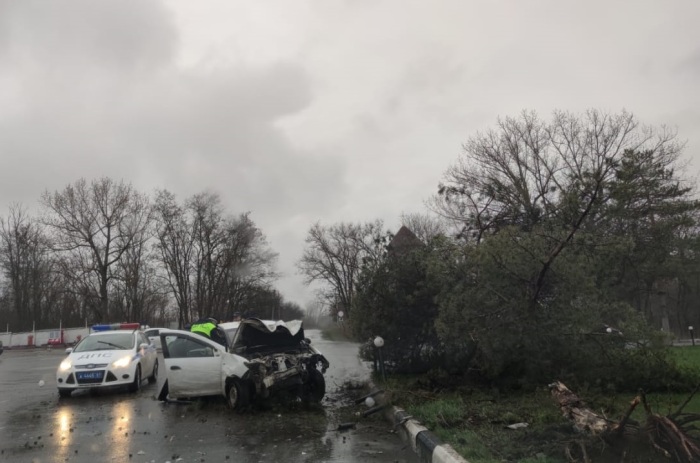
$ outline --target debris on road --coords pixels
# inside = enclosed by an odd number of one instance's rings
[[[366,395],[355,400],[355,404],[359,404],[363,402],[368,398],[373,397],[384,392],[383,388],[379,390],[373,391]]]
[[[516,423],[509,425],[506,426],[506,428],[514,430],[520,429],[528,427],[528,423],[522,422],[518,423]]]
[[[340,431],[351,429],[355,429],[356,425],[356,423],[352,422],[345,422],[347,423],[343,423],[339,424],[337,430]]]

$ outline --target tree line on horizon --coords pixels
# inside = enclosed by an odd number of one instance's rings
[[[195,194],[181,202],[168,190],[160,190],[151,198],[139,192],[128,183],[105,177],[90,181],[80,179],[59,191],[45,191],[41,196],[41,211],[37,217],[31,216],[22,204],[11,204],[7,217],[0,217],[0,322],[15,331],[62,326],[80,326],[84,323],[135,321],[155,326],[175,322],[181,327],[203,316],[214,316],[222,320],[231,319],[235,313],[264,318],[301,318],[304,312],[299,305],[285,300],[273,285],[278,277],[275,267],[277,255],[270,247],[263,232],[246,212],[236,215],[226,213],[218,194],[209,192]]]
[[[498,120],[496,127],[469,137],[458,160],[448,168],[433,197],[426,199],[427,212],[402,215],[402,223],[417,236],[414,245],[398,247],[382,222],[315,224],[308,231],[305,251],[297,265],[308,281],[324,285],[319,295],[333,314],[342,311],[349,321],[358,340],[366,341],[379,334],[385,339],[384,352],[389,368],[399,371],[457,371],[503,385],[539,384],[556,379],[582,384],[660,388],[673,386],[684,387],[694,381],[675,368],[663,349],[670,336],[687,334],[687,325],[700,325],[700,208],[695,183],[684,176],[683,146],[672,129],[644,126],[629,112],[611,114],[592,109],[580,115],[557,110],[549,121],[530,111]],[[374,356],[370,342],[362,351],[368,360]]]

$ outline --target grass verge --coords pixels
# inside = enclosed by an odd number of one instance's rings
[[[445,387],[431,375],[390,375],[385,383],[376,377],[377,385],[386,390],[392,403],[403,408],[472,463],[518,462],[525,463],[558,463],[567,461],[565,449],[578,447],[581,435],[574,432],[570,421],[564,418],[545,387],[529,393],[516,392],[505,394],[464,384]],[[634,393],[603,394],[596,389],[574,390],[595,412],[618,421],[628,409]],[[690,393],[669,393],[648,393],[647,398],[653,412],[664,415],[674,412],[689,398]],[[673,347],[672,352],[680,368],[700,369],[700,347]],[[700,414],[700,394],[693,397],[684,407],[684,412]],[[631,418],[643,423],[646,417],[642,406],[636,408]],[[619,457],[609,460],[602,445],[596,461],[619,461]],[[526,427],[511,429],[507,426],[526,422]]]

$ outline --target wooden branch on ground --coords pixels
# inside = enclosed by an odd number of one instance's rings
[[[549,385],[550,390],[563,415],[574,423],[574,427],[579,431],[589,433],[593,435],[600,435],[608,433],[616,422],[607,419],[594,412],[575,394],[562,383],[558,381]]]
[[[689,433],[693,428],[693,423],[700,421],[700,415],[681,413],[688,400],[676,412],[668,416],[663,416],[653,413],[644,393],[640,392],[630,403],[630,407],[619,422],[609,420],[593,411],[575,394],[562,383],[558,381],[549,385],[553,397],[565,417],[573,422],[574,426],[578,431],[587,433],[593,436],[597,436],[609,442],[615,439],[619,442],[623,432],[628,426],[632,412],[641,402],[647,415],[646,425],[644,431],[650,445],[665,456],[679,463],[700,463],[700,444]],[[585,449],[583,449],[584,458],[587,458]],[[640,437],[645,435],[639,432]],[[697,392],[697,387],[693,394]]]

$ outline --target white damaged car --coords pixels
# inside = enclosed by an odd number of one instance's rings
[[[68,355],[59,365],[56,376],[59,395],[68,398],[74,390],[122,386],[126,386],[133,392],[140,390],[143,379],[147,378],[149,383],[156,383],[158,374],[158,358],[156,348],[140,330],[117,330],[94,332],[85,337],[73,348],[66,349]]]
[[[263,321],[255,318],[249,318],[240,322],[228,348],[196,333],[178,330],[162,330],[160,334],[167,378],[158,396],[160,400],[188,398],[219,395],[227,398],[230,406],[235,409],[240,409],[256,398],[265,398],[279,390],[291,391],[305,402],[320,402],[325,394],[325,380],[323,375],[329,366],[327,359],[304,336],[302,321],[278,322]]]

